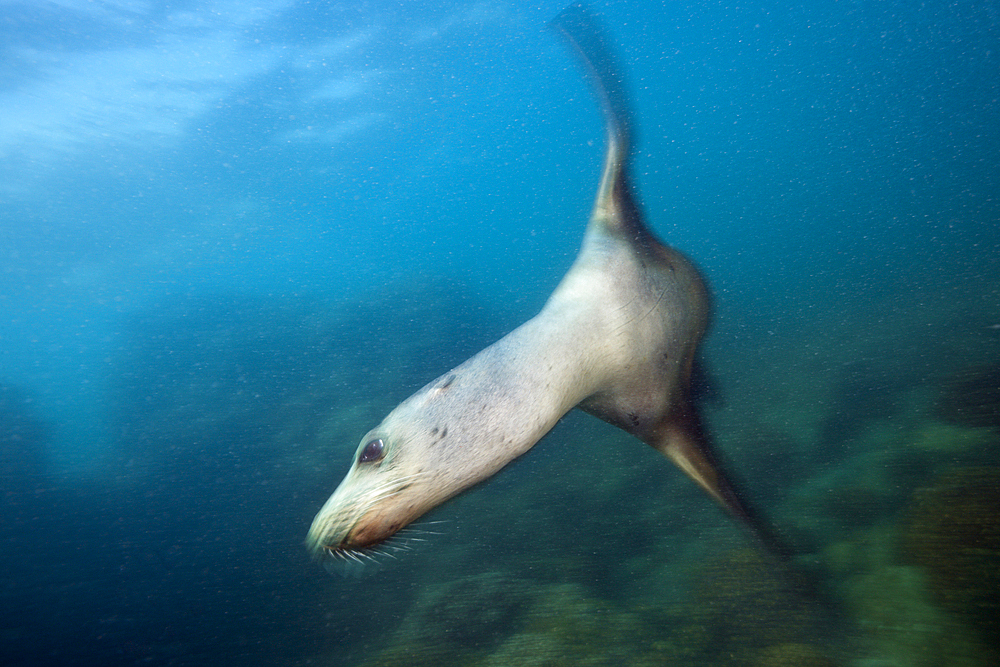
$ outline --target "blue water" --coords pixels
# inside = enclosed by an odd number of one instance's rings
[[[597,182],[603,147],[601,119],[579,67],[546,26],[562,2],[339,3],[294,1],[7,2],[0,6],[0,467],[4,502],[0,524],[0,663],[7,665],[398,664],[788,664],[929,665],[997,665],[994,582],[981,577],[996,566],[1000,342],[1000,10],[994,2],[616,2],[596,4],[628,69],[640,128],[635,181],[651,228],[698,263],[712,287],[716,315],[704,353],[717,400],[705,407],[714,437],[736,477],[794,542],[823,585],[823,601],[785,603],[778,576],[747,555],[739,529],[653,451],[589,417],[573,413],[525,459],[432,515],[435,536],[398,560],[340,577],[310,560],[302,542],[312,516],[342,476],[360,437],[405,396],[536,313],[576,255]],[[943,536],[933,519],[950,511],[979,520]]]

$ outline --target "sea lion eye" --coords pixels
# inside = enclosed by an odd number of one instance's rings
[[[380,460],[384,455],[385,445],[383,439],[375,439],[367,443],[362,450],[358,458],[358,463],[370,463]]]

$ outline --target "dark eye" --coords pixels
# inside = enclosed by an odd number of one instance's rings
[[[385,445],[383,439],[375,439],[367,443],[361,451],[357,461],[360,463],[368,463],[380,460],[384,455]]]

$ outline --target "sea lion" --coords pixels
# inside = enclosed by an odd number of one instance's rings
[[[492,475],[536,444],[570,410],[576,406],[622,429],[661,451],[730,512],[746,520],[762,537],[766,535],[715,462],[688,394],[695,354],[708,324],[709,300],[704,281],[692,263],[675,250],[659,242],[645,226],[628,177],[632,133],[632,117],[619,68],[592,16],[581,4],[573,4],[550,23],[574,46],[594,82],[606,122],[607,145],[600,185],[578,257],[537,316],[405,400],[362,439],[350,471],[313,520],[306,542],[313,553],[356,559],[364,549],[378,545],[430,509]]]

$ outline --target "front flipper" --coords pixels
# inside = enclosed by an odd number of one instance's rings
[[[622,69],[608,39],[599,24],[581,2],[569,6],[550,22],[549,26],[565,38],[586,69],[601,107],[607,134],[607,147],[601,181],[585,239],[585,248],[588,239],[604,235],[621,240],[641,253],[649,252],[658,253],[661,247],[644,225],[640,211],[633,196],[629,173],[629,166],[635,135],[631,105]]]
[[[550,27],[563,35],[572,46],[589,74],[600,103],[607,126],[608,134],[626,156],[631,148],[633,133],[632,113],[621,67],[613,49],[609,48],[609,42],[597,22],[583,3],[578,2],[567,7],[549,23]]]

